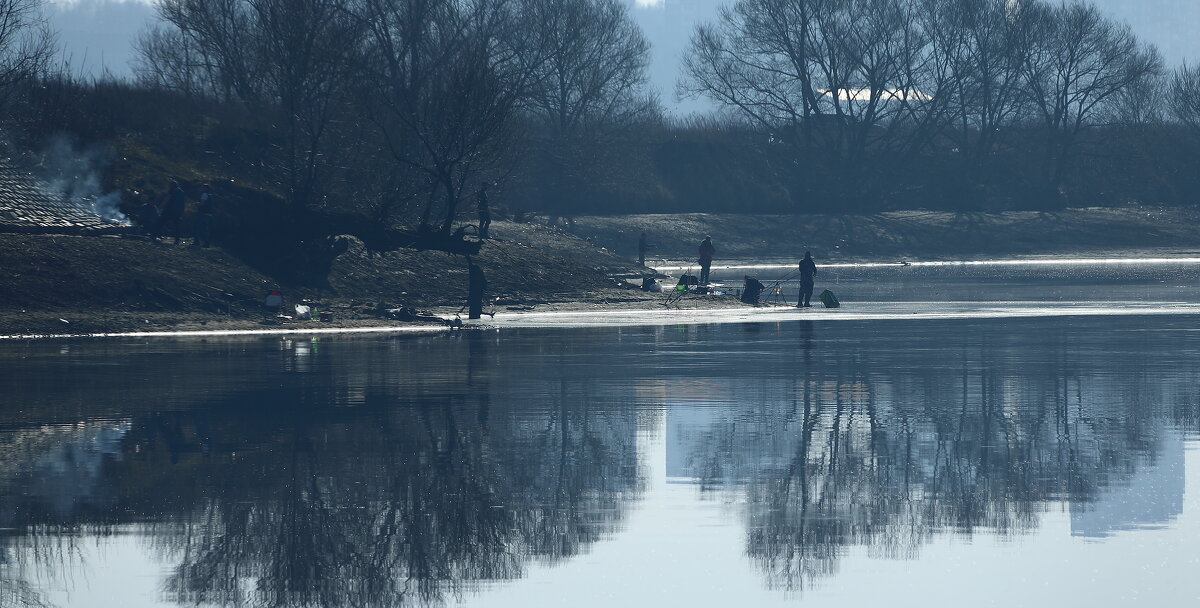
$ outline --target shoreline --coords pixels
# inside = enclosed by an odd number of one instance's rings
[[[518,305],[498,305],[494,316],[477,321],[463,320],[462,328],[431,322],[403,322],[385,318],[365,316],[349,305],[333,307],[335,322],[283,321],[261,317],[232,317],[215,313],[155,313],[125,311],[88,322],[70,322],[67,317],[86,316],[86,311],[0,311],[0,343],[41,340],[129,338],[197,338],[247,336],[407,334],[436,334],[460,329],[470,331],[527,328],[567,328],[783,322],[805,320],[919,320],[934,319],[1165,315],[1200,315],[1200,303],[1175,302],[1115,304],[1105,301],[1063,301],[991,302],[985,301],[853,302],[839,309],[814,308],[799,310],[794,307],[768,304],[747,305],[732,295],[690,295],[670,307],[665,307],[666,293],[651,293],[629,288],[601,291],[548,301],[544,300]],[[855,262],[823,264],[822,268],[927,268],[1032,266],[1179,265],[1200,265],[1200,256],[1164,257],[1160,250],[1155,257],[1071,257],[1018,259],[913,261],[906,264],[891,262]],[[791,264],[729,264],[713,270],[791,269]],[[455,319],[459,310],[449,306],[430,307],[429,312],[447,321]],[[39,331],[13,331],[23,321],[46,329]],[[80,331],[55,331],[59,326],[79,325]],[[681,266],[659,266],[655,271],[687,270]]]
[[[0,303],[0,341],[120,337],[198,337],[313,334],[434,333],[450,329],[441,323],[397,321],[396,308],[411,308],[452,321],[460,312],[465,295],[465,272],[459,259],[434,252],[401,251],[374,257],[358,243],[336,260],[325,284],[285,284],[223,250],[135,242],[115,238],[10,235],[0,240],[0,286],[11,295]],[[669,310],[663,306],[666,295],[638,290],[642,276],[695,272],[690,237],[676,237],[678,248],[664,243],[644,268],[619,253],[619,246],[630,241],[628,232],[599,231],[598,218],[581,218],[573,233],[556,226],[499,222],[494,227],[502,238],[489,243],[488,302],[494,301],[495,319],[476,324],[463,319],[464,328],[569,325],[703,323],[692,311],[723,311],[707,315],[714,322],[738,322],[738,314],[757,320],[770,319],[734,297],[743,275],[785,274],[795,268],[795,260],[785,255],[796,243],[780,238],[737,243],[733,235],[772,218],[757,216],[721,217],[696,215],[684,217],[636,216],[603,219],[611,231],[675,220],[729,241],[712,270],[724,274],[728,296],[689,296]],[[965,245],[941,242],[943,227],[935,223],[937,239],[914,239],[925,244],[919,257],[904,254],[911,247],[871,246],[846,242],[825,250],[814,248],[820,268],[839,270],[939,269],[995,267],[1009,272],[1020,267],[1080,269],[1083,274],[1108,266],[1119,269],[1156,265],[1174,268],[1200,265],[1200,227],[1191,232],[1172,222],[1101,249],[1068,237],[1038,251],[984,247],[959,252]],[[276,285],[287,293],[287,307],[304,300],[333,315],[333,322],[278,320],[261,312],[262,293]],[[1090,314],[1143,314],[1146,310],[1107,308]],[[1082,312],[1043,306],[1042,315]],[[1178,220],[1186,214],[1179,210],[1156,220]],[[754,253],[740,253],[734,245],[755,246]],[[1101,233],[1109,236],[1118,230],[1109,222]],[[910,310],[885,313],[921,318]],[[1155,241],[1155,235],[1171,231],[1172,238]],[[1119,219],[1142,214],[1126,209]],[[608,321],[574,323],[592,317]],[[1025,309],[1002,314],[1030,315]],[[1180,314],[1178,307],[1160,314]]]
[[[998,259],[964,260],[907,260],[891,262],[836,262],[819,264],[819,268],[844,268],[955,267],[990,266],[1093,266],[1116,265],[1143,265],[1200,264],[1200,257],[1195,257],[1193,251],[1180,252],[1181,257],[1108,257],[1104,258],[1088,257],[1041,257]],[[749,270],[783,270],[795,268],[796,263],[770,263],[713,265],[712,270],[732,271]],[[689,265],[683,262],[669,261],[667,265],[654,266],[653,270],[661,273],[668,272],[681,272],[696,268],[695,264]]]
[[[500,331],[508,329],[564,329],[780,323],[784,322],[911,321],[1059,318],[1083,317],[1200,316],[1200,302],[1165,302],[1153,304],[1115,304],[1105,301],[1046,302],[1036,301],[861,302],[833,309],[817,306],[803,309],[787,305],[751,305],[715,300],[704,306],[686,308],[600,307],[596,305],[587,310],[548,310],[513,312],[484,321],[465,321],[461,327],[411,323],[407,324],[388,323],[340,327],[287,325],[269,329],[240,329],[236,328],[54,334],[0,335],[0,344],[39,341],[56,341],[134,338],[194,338],[276,336],[340,336],[397,334],[436,334],[460,331]]]

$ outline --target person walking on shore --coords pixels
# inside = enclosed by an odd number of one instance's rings
[[[490,207],[487,195],[487,191],[488,183],[481,183],[477,194],[476,200],[479,222],[479,228],[478,232],[480,239],[487,239],[491,221]]]
[[[706,235],[699,247],[699,258],[698,262],[701,269],[699,279],[700,285],[707,285],[709,282],[710,269],[714,256],[716,250],[711,241],[711,236]]]
[[[654,247],[654,245],[648,242],[647,234],[643,232],[640,236],[638,244],[638,261],[640,266],[645,266],[646,253],[650,249]]]
[[[812,252],[806,251],[804,257],[799,263],[800,281],[800,289],[797,307],[811,307],[810,300],[814,290],[815,277],[817,269],[811,253]]]

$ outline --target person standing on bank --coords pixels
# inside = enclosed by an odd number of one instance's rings
[[[169,227],[172,231],[175,245],[179,244],[180,240],[182,219],[186,209],[186,195],[176,180],[172,180],[167,193],[165,205],[154,234],[154,239],[157,240],[164,230]]]
[[[194,231],[195,235],[193,245],[198,245],[205,248],[209,247],[211,243],[211,225],[215,209],[210,186],[206,183],[202,188],[202,192],[199,197],[199,203],[196,209],[195,223],[195,227]]]
[[[489,229],[491,222],[491,217],[489,203],[487,195],[488,184],[484,182],[480,184],[477,196],[477,207],[479,222],[479,235],[480,239],[487,239]]]
[[[647,234],[643,232],[640,236],[638,244],[638,261],[640,266],[645,266],[646,253],[650,249],[654,247],[654,245],[648,242]]]
[[[711,241],[711,236],[706,235],[699,247],[699,258],[698,262],[701,269],[699,279],[700,285],[707,285],[709,282],[710,269],[714,256],[716,250]]]
[[[814,290],[815,277],[817,269],[811,253],[812,252],[806,251],[804,257],[799,263],[800,281],[800,289],[797,307],[811,307],[810,300]]]

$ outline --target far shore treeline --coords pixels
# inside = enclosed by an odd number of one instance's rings
[[[172,174],[193,185],[210,180],[236,225],[256,234],[281,217],[336,234],[364,234],[377,224],[446,235],[473,216],[474,193],[486,181],[497,213],[537,212],[560,216],[640,212],[828,213],[920,208],[969,211],[1125,204],[1194,204],[1200,200],[1200,65],[1166,66],[1157,50],[1089,3],[1036,0],[731,0],[715,21],[697,27],[680,68],[677,94],[708,99],[716,109],[709,116],[668,117],[646,82],[650,45],[621,0],[160,0],[157,21],[136,40],[135,79],[83,79],[53,65],[53,36],[38,15],[38,0],[4,4],[20,18],[0,21],[1,78],[8,145],[31,151],[65,135],[84,147],[105,148],[114,160],[104,179],[124,191],[127,209],[158,195]]]

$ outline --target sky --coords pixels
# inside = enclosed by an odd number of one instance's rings
[[[118,75],[130,74],[129,62],[133,57],[131,41],[154,17],[152,0],[48,0],[50,18],[60,33],[60,40],[75,72],[82,74],[100,74],[106,70]],[[632,13],[654,46],[650,77],[651,84],[658,90],[665,105],[679,115],[706,109],[706,104],[700,101],[677,100],[674,91],[678,65],[695,25],[715,18],[720,5],[733,0],[626,0],[632,8]],[[1093,0],[1096,5],[1118,19],[1129,23],[1141,38],[1158,46],[1170,66],[1183,61],[1200,62],[1200,37],[1194,34],[1200,30],[1200,0]]]

